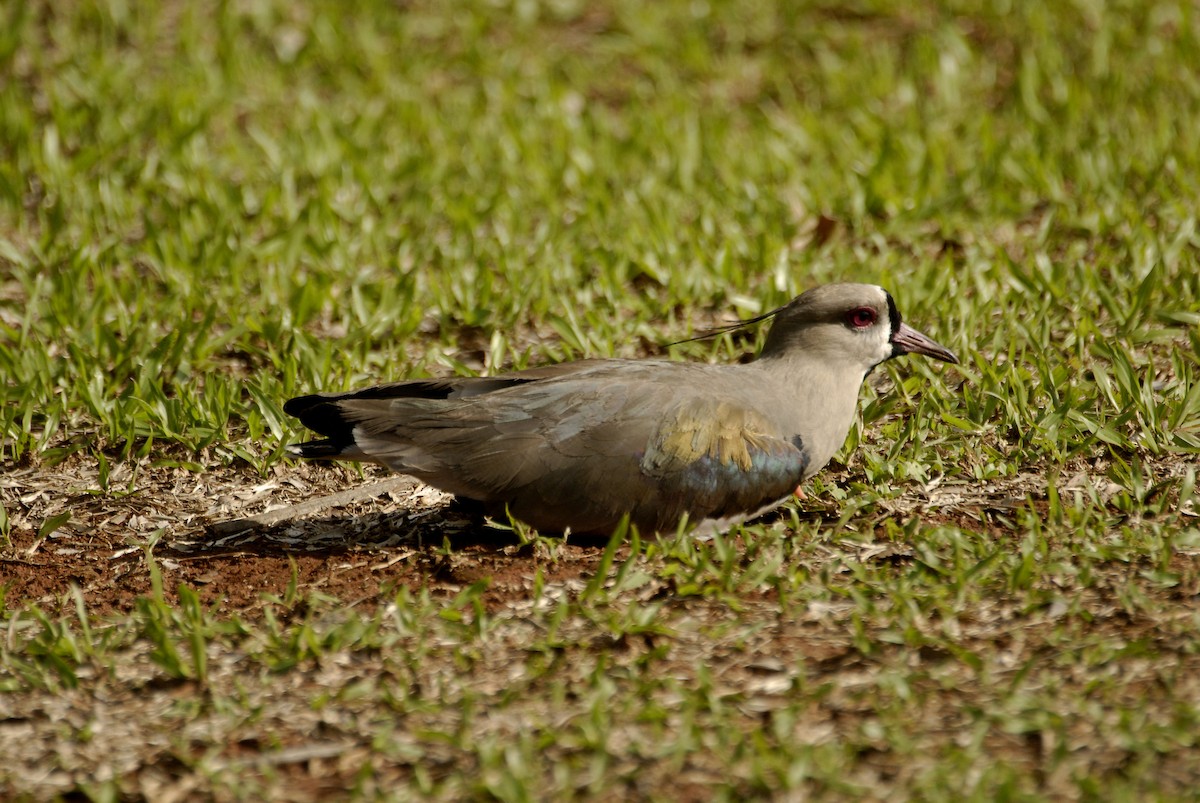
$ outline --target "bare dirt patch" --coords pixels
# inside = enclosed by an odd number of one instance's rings
[[[129,611],[137,598],[152,591],[147,556],[151,554],[162,576],[164,593],[172,597],[180,583],[194,588],[205,603],[224,611],[249,611],[271,597],[317,592],[353,603],[374,603],[389,597],[399,585],[450,594],[480,580],[489,583],[485,598],[491,606],[528,595],[538,571],[546,582],[587,575],[597,564],[603,541],[567,539],[548,562],[536,550],[438,491],[409,481],[379,483],[385,473],[368,469],[366,478],[346,469],[302,465],[279,470],[268,480],[229,468],[213,469],[202,475],[175,469],[139,469],[139,492],[128,496],[91,493],[96,476],[80,461],[53,471],[14,471],[1,482],[12,524],[11,544],[0,552],[0,584],[6,588],[5,605],[35,604],[51,612],[70,602],[71,587],[78,587],[88,608],[98,616]],[[38,535],[40,523],[69,511],[69,522],[49,534]],[[360,489],[347,504],[321,504],[348,489]],[[315,499],[317,514],[292,518],[292,510],[312,508]],[[266,513],[279,522],[264,525],[251,518]]]
[[[568,537],[550,558],[446,494],[379,469],[310,464],[276,465],[266,479],[244,467],[212,466],[202,473],[143,461],[114,468],[103,493],[96,464],[75,456],[52,468],[7,466],[0,478],[0,494],[10,518],[10,544],[0,549],[0,580],[6,607],[35,604],[51,612],[68,603],[74,585],[93,614],[124,613],[152,589],[146,555],[152,555],[162,575],[164,593],[172,596],[180,583],[193,587],[206,604],[227,612],[252,610],[269,598],[313,591],[362,605],[386,600],[399,585],[449,594],[480,580],[488,583],[485,601],[492,606],[527,598],[539,572],[543,583],[590,577],[599,564],[604,539]],[[1046,495],[1046,475],[1029,472],[1007,480],[955,486],[931,485],[884,503],[882,512],[900,522],[914,516],[1007,538],[1012,532],[994,521]],[[1064,489],[1087,490],[1107,499],[1115,491],[1095,466],[1080,461]],[[913,554],[905,545],[885,541],[858,548],[858,559],[906,562]],[[837,517],[836,507],[810,498],[803,518]],[[1179,475],[1186,466],[1173,461],[1156,467],[1161,476]],[[67,522],[51,532],[38,534],[44,522],[69,513]],[[837,478],[850,476],[844,467],[835,466],[825,474]],[[134,493],[116,490],[134,485]]]

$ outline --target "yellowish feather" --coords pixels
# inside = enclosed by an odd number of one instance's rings
[[[655,469],[668,470],[681,468],[709,456],[722,464],[732,464],[747,472],[753,467],[751,450],[763,448],[766,439],[757,416],[748,410],[727,402],[694,402],[680,408],[669,422],[659,428],[652,440],[646,456],[647,464]]]

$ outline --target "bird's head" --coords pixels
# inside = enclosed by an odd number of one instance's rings
[[[880,363],[903,354],[920,354],[951,363],[959,362],[955,354],[927,336],[904,323],[891,295],[881,287],[864,284],[831,284],[810,289],[779,309],[760,317],[774,319],[760,357],[775,358],[796,354],[828,358],[861,368],[864,375]]]

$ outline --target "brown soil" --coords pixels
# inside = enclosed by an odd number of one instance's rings
[[[487,581],[486,603],[493,606],[528,595],[539,569],[544,583],[589,575],[600,559],[604,540],[567,538],[550,562],[510,530],[455,503],[449,496],[412,482],[402,482],[379,494],[362,494],[347,504],[325,507],[322,499],[336,500],[347,488],[369,491],[385,473],[367,468],[365,477],[348,469],[304,465],[282,468],[268,481],[233,469],[215,468],[202,475],[171,469],[139,470],[140,492],[127,496],[90,493],[88,468],[81,462],[60,466],[56,472],[13,470],[0,483],[11,524],[10,545],[0,550],[0,582],[7,607],[35,604],[47,611],[74,605],[71,588],[78,587],[90,612],[100,617],[130,610],[138,597],[151,593],[151,562],[161,572],[163,592],[172,600],[180,583],[195,589],[204,603],[221,611],[249,611],[271,598],[316,591],[350,602],[365,603],[388,599],[399,585],[452,594],[477,581]],[[39,536],[41,523],[66,511],[72,514],[66,525]],[[289,510],[311,508],[315,503],[319,513],[292,519]],[[253,519],[267,510],[282,521],[265,525]]]

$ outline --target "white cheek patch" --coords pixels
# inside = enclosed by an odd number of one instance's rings
[[[873,347],[871,351],[871,363],[868,370],[892,357],[893,353],[892,335],[890,323],[886,319],[882,319],[880,325],[874,326],[869,336],[873,342]]]

